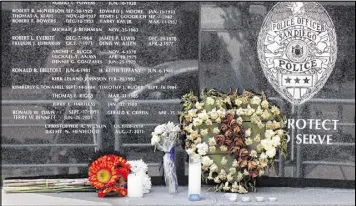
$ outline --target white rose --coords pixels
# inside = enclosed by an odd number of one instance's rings
[[[263,152],[262,154],[261,152],[260,159],[261,160],[266,160],[267,159],[267,155]]]
[[[252,145],[253,144],[253,140],[251,138],[247,138],[245,142],[247,146]]]
[[[232,192],[236,193],[238,190],[238,185],[236,181],[232,184],[231,188],[232,186],[231,192]]]
[[[224,169],[221,169],[221,170],[218,176],[220,178],[218,179],[225,180],[227,177],[227,175]]]
[[[221,118],[219,117],[215,120],[216,122],[217,123],[221,123]]]
[[[270,158],[271,158],[275,157],[276,153],[276,149],[274,148],[271,149],[266,151],[266,155]]]
[[[263,151],[264,147],[260,144],[262,143],[258,144],[256,150],[257,148],[258,153],[259,152]]]
[[[243,119],[240,117],[239,116],[236,120],[237,123],[241,125],[243,123]]]
[[[245,131],[245,135],[246,137],[250,137],[252,132],[251,128],[249,128],[249,129]]]
[[[257,134],[255,138],[254,139],[255,142],[260,142],[260,134]]]
[[[214,98],[210,97],[207,97],[206,101],[207,105],[214,105],[215,101]]]
[[[232,175],[233,174],[228,174],[227,176],[227,180],[228,182],[232,182],[234,179]]]
[[[267,100],[263,100],[261,103],[261,105],[263,109],[267,109],[269,106],[269,104]]]
[[[272,143],[274,147],[275,145],[275,147],[280,145],[280,137],[277,135],[272,137]]]
[[[214,146],[210,146],[209,149],[210,152],[215,152],[216,151],[216,147]]]
[[[214,162],[210,167],[210,171],[213,172],[217,172],[218,171],[218,167]]]
[[[196,117],[197,113],[196,115],[197,109],[192,109],[188,111],[188,115],[192,117]]]
[[[236,110],[236,114],[240,116],[246,115],[245,114],[245,109],[241,108],[239,108]]]
[[[202,156],[207,154],[209,147],[204,141],[203,143],[201,143],[197,145],[198,153]]]
[[[199,118],[194,118],[193,120],[193,124],[195,127],[200,126],[203,122],[203,120]]]
[[[260,97],[256,96],[254,96],[251,100],[251,104],[258,105],[260,104],[262,100],[261,99]]]
[[[216,108],[213,108],[209,113],[211,119],[215,119],[219,117],[219,115],[216,110]]]
[[[192,126],[193,128],[193,124],[190,124],[183,129],[189,133],[191,133],[193,131]]]
[[[272,106],[271,111],[271,113],[275,115],[276,116],[280,114],[280,111],[278,107],[274,106]]]
[[[209,139],[208,144],[211,146],[215,146],[216,145],[216,141],[214,137],[210,138]]]
[[[243,174],[240,172],[238,172],[237,177],[237,182],[240,182],[243,178]]]
[[[203,112],[198,113],[198,118],[202,119],[200,120],[205,120],[209,119],[209,116],[206,112],[206,110],[201,111]]]
[[[269,150],[274,149],[274,147],[272,143],[272,140],[267,139],[263,139],[262,141],[261,139],[261,144],[265,150]]]
[[[198,138],[193,141],[195,142],[193,143],[198,144],[202,142],[202,139],[200,138]]]
[[[261,116],[263,119],[268,119],[270,116],[270,114],[267,109],[265,110],[264,111]]]
[[[206,125],[212,125],[212,121],[209,119],[208,119],[205,121]]]
[[[232,164],[232,167],[236,167],[234,168],[238,167],[238,163],[236,159],[235,159]]]
[[[239,98],[238,97],[235,101],[235,103],[237,106],[241,106],[242,102],[243,103],[241,99]]]
[[[216,126],[213,130],[214,135],[215,134],[219,134],[220,133],[220,129],[217,127]]]
[[[264,125],[262,122],[258,122],[260,123],[257,123],[258,127],[261,129],[265,127],[265,123]]]
[[[221,188],[225,191],[229,191],[230,190],[229,183],[230,182],[226,182],[223,188]]]
[[[220,108],[217,112],[220,117],[225,117],[226,115],[226,110],[224,108]]]
[[[236,172],[236,168],[233,167],[229,169],[230,173],[231,174],[235,174]]]
[[[238,193],[244,194],[248,192],[247,191],[243,186],[239,185],[238,188]]]
[[[195,107],[199,110],[201,110],[203,108],[204,104],[205,103],[202,103],[196,102]]]
[[[266,130],[265,132],[265,136],[267,139],[271,139],[275,134],[276,133],[272,130]]]
[[[223,152],[225,152],[229,149],[224,145],[222,145],[221,147],[220,145],[220,150]]]
[[[203,158],[202,156],[202,164],[209,167],[214,163],[213,160],[211,160],[208,156],[204,156]]]
[[[251,157],[257,157],[257,151],[253,150],[252,149],[250,153]]]
[[[263,111],[261,108],[261,106],[257,106],[259,107],[257,108],[255,114],[258,115],[262,115]]]
[[[255,108],[254,110],[250,105],[248,105],[246,110],[245,111],[245,115],[250,116],[255,112]]]
[[[218,176],[214,178],[214,182],[217,183],[221,183],[221,181]]]
[[[204,136],[208,134],[208,129],[201,129],[200,132],[201,135]]]
[[[222,166],[223,165],[226,165],[228,161],[227,160],[224,156],[221,161]]]

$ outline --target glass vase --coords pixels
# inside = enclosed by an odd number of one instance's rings
[[[201,198],[201,160],[199,156],[195,155],[191,155],[190,157],[189,155],[189,161],[188,188],[188,199],[191,201],[199,201]]]
[[[168,188],[169,194],[173,194],[178,192],[178,184],[176,172],[176,169],[174,161],[174,148],[172,148],[169,153],[167,151],[163,157],[163,164],[165,181],[166,185]]]

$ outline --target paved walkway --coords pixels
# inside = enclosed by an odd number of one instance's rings
[[[238,202],[230,202],[226,193],[215,193],[206,191],[207,188],[203,188],[202,200],[198,202],[190,202],[187,198],[187,187],[179,187],[179,194],[171,195],[167,194],[167,188],[163,187],[153,187],[151,193],[147,194],[142,198],[98,198],[96,194],[91,192],[83,193],[27,193],[7,194],[2,190],[2,205],[34,205],[38,206],[43,205],[95,205],[99,206],[106,205],[157,205],[161,206],[176,205],[200,205],[204,206],[231,205],[257,206],[266,205],[291,206],[304,205],[308,206],[315,205],[321,206],[342,205],[355,205],[355,189],[337,189],[315,188],[257,188],[260,190],[256,193],[250,193],[243,195],[238,195]],[[272,202],[266,200],[263,202],[255,202],[255,196],[261,196],[267,199],[270,197],[276,197],[278,201]],[[251,202],[241,202],[241,197],[246,196],[251,197]]]

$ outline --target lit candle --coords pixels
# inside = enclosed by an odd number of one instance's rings
[[[128,197],[143,197],[143,191],[142,176],[139,174],[129,174],[128,177],[127,186],[128,184]]]
[[[201,192],[201,162],[199,158],[200,157],[195,157],[191,156],[190,158],[189,156],[189,176],[188,181],[189,179],[188,188],[188,199],[192,201],[199,201],[201,197],[200,198]]]

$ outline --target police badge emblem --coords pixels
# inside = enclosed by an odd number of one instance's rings
[[[337,56],[337,45],[335,29],[331,19],[325,9],[319,3],[313,2],[278,2],[266,16],[261,28],[258,39],[257,48],[260,63],[266,77],[273,87],[283,97],[293,104],[299,105],[307,101],[320,91],[326,82],[334,67]]]

